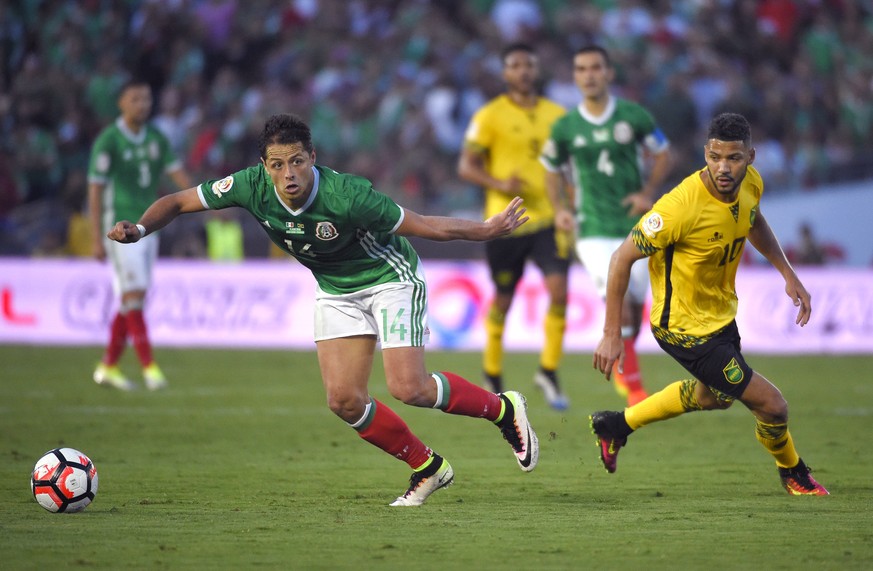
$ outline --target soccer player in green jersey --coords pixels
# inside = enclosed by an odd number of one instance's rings
[[[799,309],[795,322],[804,327],[811,315],[810,296],[791,266],[759,207],[764,183],[752,163],[755,157],[749,124],[741,114],[725,113],[712,119],[704,151],[706,167],[689,176],[653,206],[614,253],[609,268],[604,333],[593,357],[593,365],[608,377],[624,354],[621,338],[622,303],[634,262],[648,256],[653,298],[651,329],[661,348],[691,373],[692,379],[677,381],[622,412],[601,411],[591,414],[590,421],[600,448],[601,459],[608,472],[615,472],[618,452],[625,445],[630,434],[643,426],[698,410],[726,409],[739,399],[756,418],[756,437],[775,460],[783,486],[792,495],[828,495],[827,490],[815,481],[796,451],[788,426],[788,405],[778,388],[747,364],[741,352],[740,337],[735,320],[737,305],[735,280],[743,249],[747,240],[779,271],[785,282],[785,292]]]
[[[452,483],[453,471],[448,462],[425,445],[387,405],[368,395],[368,384],[377,343],[381,343],[387,385],[392,396],[409,405],[436,408],[448,413],[488,419],[498,426],[524,472],[532,471],[538,462],[538,440],[527,419],[525,398],[519,392],[491,393],[450,372],[426,372],[424,346],[428,339],[426,285],[420,259],[405,236],[414,236],[434,240],[488,240],[507,235],[527,221],[520,197],[483,222],[422,215],[401,207],[385,195],[374,190],[369,180],[318,166],[309,127],[297,117],[283,114],[268,118],[260,139],[260,164],[157,200],[136,223],[120,221],[107,236],[121,243],[134,243],[165,226],[180,214],[236,206],[245,209],[255,217],[272,241],[310,270],[316,279],[315,336],[318,359],[330,409],[357,431],[361,438],[403,461],[414,470],[408,489],[390,505],[407,506],[421,505],[431,493]]]
[[[554,212],[545,188],[545,170],[539,162],[540,149],[553,122],[565,112],[562,106],[538,95],[539,62],[531,46],[522,43],[507,46],[502,53],[503,70],[506,92],[491,100],[474,114],[465,134],[464,145],[458,164],[459,177],[485,188],[485,216],[500,213],[516,194],[524,198],[530,221],[518,233],[486,243],[486,257],[496,291],[485,321],[486,339],[483,355],[483,370],[486,384],[496,391],[502,390],[503,340],[505,321],[527,260],[534,262],[542,272],[550,303],[543,322],[544,343],[540,356],[540,366],[534,377],[535,384],[542,389],[549,404],[557,410],[567,409],[568,401],[560,389],[557,372],[563,353],[563,344],[566,325],[567,277],[570,260],[570,238],[568,233],[556,232]]]
[[[136,387],[121,371],[117,365],[129,339],[134,347],[143,370],[143,375],[147,388],[154,390],[167,386],[166,378],[154,359],[143,313],[144,302],[159,244],[156,236],[140,242],[133,248],[124,248],[106,238],[106,233],[119,218],[137,219],[157,197],[162,175],[167,173],[179,189],[191,187],[190,179],[175,156],[166,137],[156,128],[148,123],[153,101],[151,88],[147,83],[135,79],[127,81],[120,91],[118,103],[121,114],[115,122],[103,129],[93,144],[88,175],[89,205],[94,257],[101,261],[109,259],[114,273],[113,288],[120,301],[110,326],[110,337],[102,359],[92,375],[96,383],[130,391]]]
[[[597,45],[578,49],[573,58],[574,79],[584,98],[577,107],[569,111],[553,125],[550,138],[544,146],[541,160],[547,169],[546,187],[555,207],[557,228],[576,232],[576,252],[602,298],[606,296],[606,281],[610,255],[619,245],[641,215],[651,207],[654,197],[671,169],[669,143],[647,110],[635,103],[612,95],[608,89],[614,74],[607,52]],[[625,301],[622,329],[626,357],[623,368],[615,373],[615,387],[631,406],[645,397],[635,347],[642,321],[643,309],[648,292],[648,278],[645,264],[636,264]],[[575,192],[571,197],[563,194],[565,173],[569,173]],[[641,168],[644,151],[651,157],[651,167],[644,181]]]

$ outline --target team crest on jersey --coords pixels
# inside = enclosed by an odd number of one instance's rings
[[[642,228],[646,235],[653,238],[656,233],[663,229],[663,220],[660,214],[656,212],[652,212],[642,223]]]
[[[744,373],[737,362],[735,358],[732,358],[730,362],[724,367],[723,372],[728,383],[736,385],[743,381],[744,377]]]
[[[338,232],[334,225],[331,222],[323,221],[317,223],[315,230],[316,237],[321,240],[328,241],[335,239],[339,236]]]
[[[224,194],[226,193],[232,188],[234,180],[232,176],[229,176],[217,181],[212,184],[212,190],[215,195],[220,198]]]
[[[629,123],[625,121],[618,121],[613,128],[613,137],[616,142],[623,144],[630,143],[633,139],[633,130]]]

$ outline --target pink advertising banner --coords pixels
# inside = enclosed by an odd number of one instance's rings
[[[145,312],[154,344],[161,346],[284,348],[312,349],[314,281],[309,272],[294,262],[265,261],[231,265],[161,259],[157,265]],[[767,353],[873,353],[873,271],[864,269],[849,270],[802,268],[799,273],[813,296],[813,320],[803,329],[794,324],[796,310],[785,293],[782,279],[774,270],[755,266],[741,268],[738,280],[739,312],[737,317],[745,351]],[[103,345],[115,304],[108,266],[85,260],[6,259],[0,259],[0,344]],[[482,349],[484,337],[482,320],[493,292],[484,263],[427,260],[424,265],[429,286],[430,348],[475,351]],[[542,343],[541,322],[549,302],[537,271],[531,269],[522,281],[507,322],[506,343],[508,350],[538,351]],[[600,337],[604,309],[584,269],[574,265],[567,317],[567,351],[591,352]],[[659,351],[649,331],[642,332],[639,348],[645,352]]]

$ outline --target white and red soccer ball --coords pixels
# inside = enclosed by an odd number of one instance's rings
[[[37,462],[32,472],[31,485],[33,494],[37,502],[48,511],[55,513],[74,513],[82,510],[92,502],[98,490],[98,478],[97,471],[92,461],[80,451],[70,448],[56,448],[47,452]]]

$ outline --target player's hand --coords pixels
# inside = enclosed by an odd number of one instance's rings
[[[573,232],[575,229],[575,216],[571,210],[565,208],[561,208],[555,212],[555,225],[557,229],[566,232]]]
[[[807,324],[811,316],[811,295],[796,276],[793,276],[787,280],[785,289],[786,293],[792,300],[795,306],[799,308],[795,323],[802,327]]]
[[[500,190],[505,194],[515,196],[522,193],[524,185],[524,180],[514,173],[510,178],[503,180],[500,186]]]
[[[624,358],[624,345],[621,339],[620,335],[604,335],[600,341],[593,355],[593,367],[605,375],[606,379],[610,381],[613,368],[617,362],[619,371],[623,370]]]
[[[502,212],[488,218],[484,223],[490,227],[489,235],[491,239],[511,234],[514,230],[529,220],[529,216],[525,216],[526,208],[522,208],[523,199],[516,195],[509,203]]]
[[[621,203],[624,207],[629,207],[629,214],[635,216],[644,214],[650,210],[654,204],[652,200],[645,194],[641,192],[637,192],[629,195],[624,198]]]
[[[107,233],[107,237],[117,242],[124,243],[133,243],[142,238],[139,230],[134,223],[125,220],[119,222]]]

